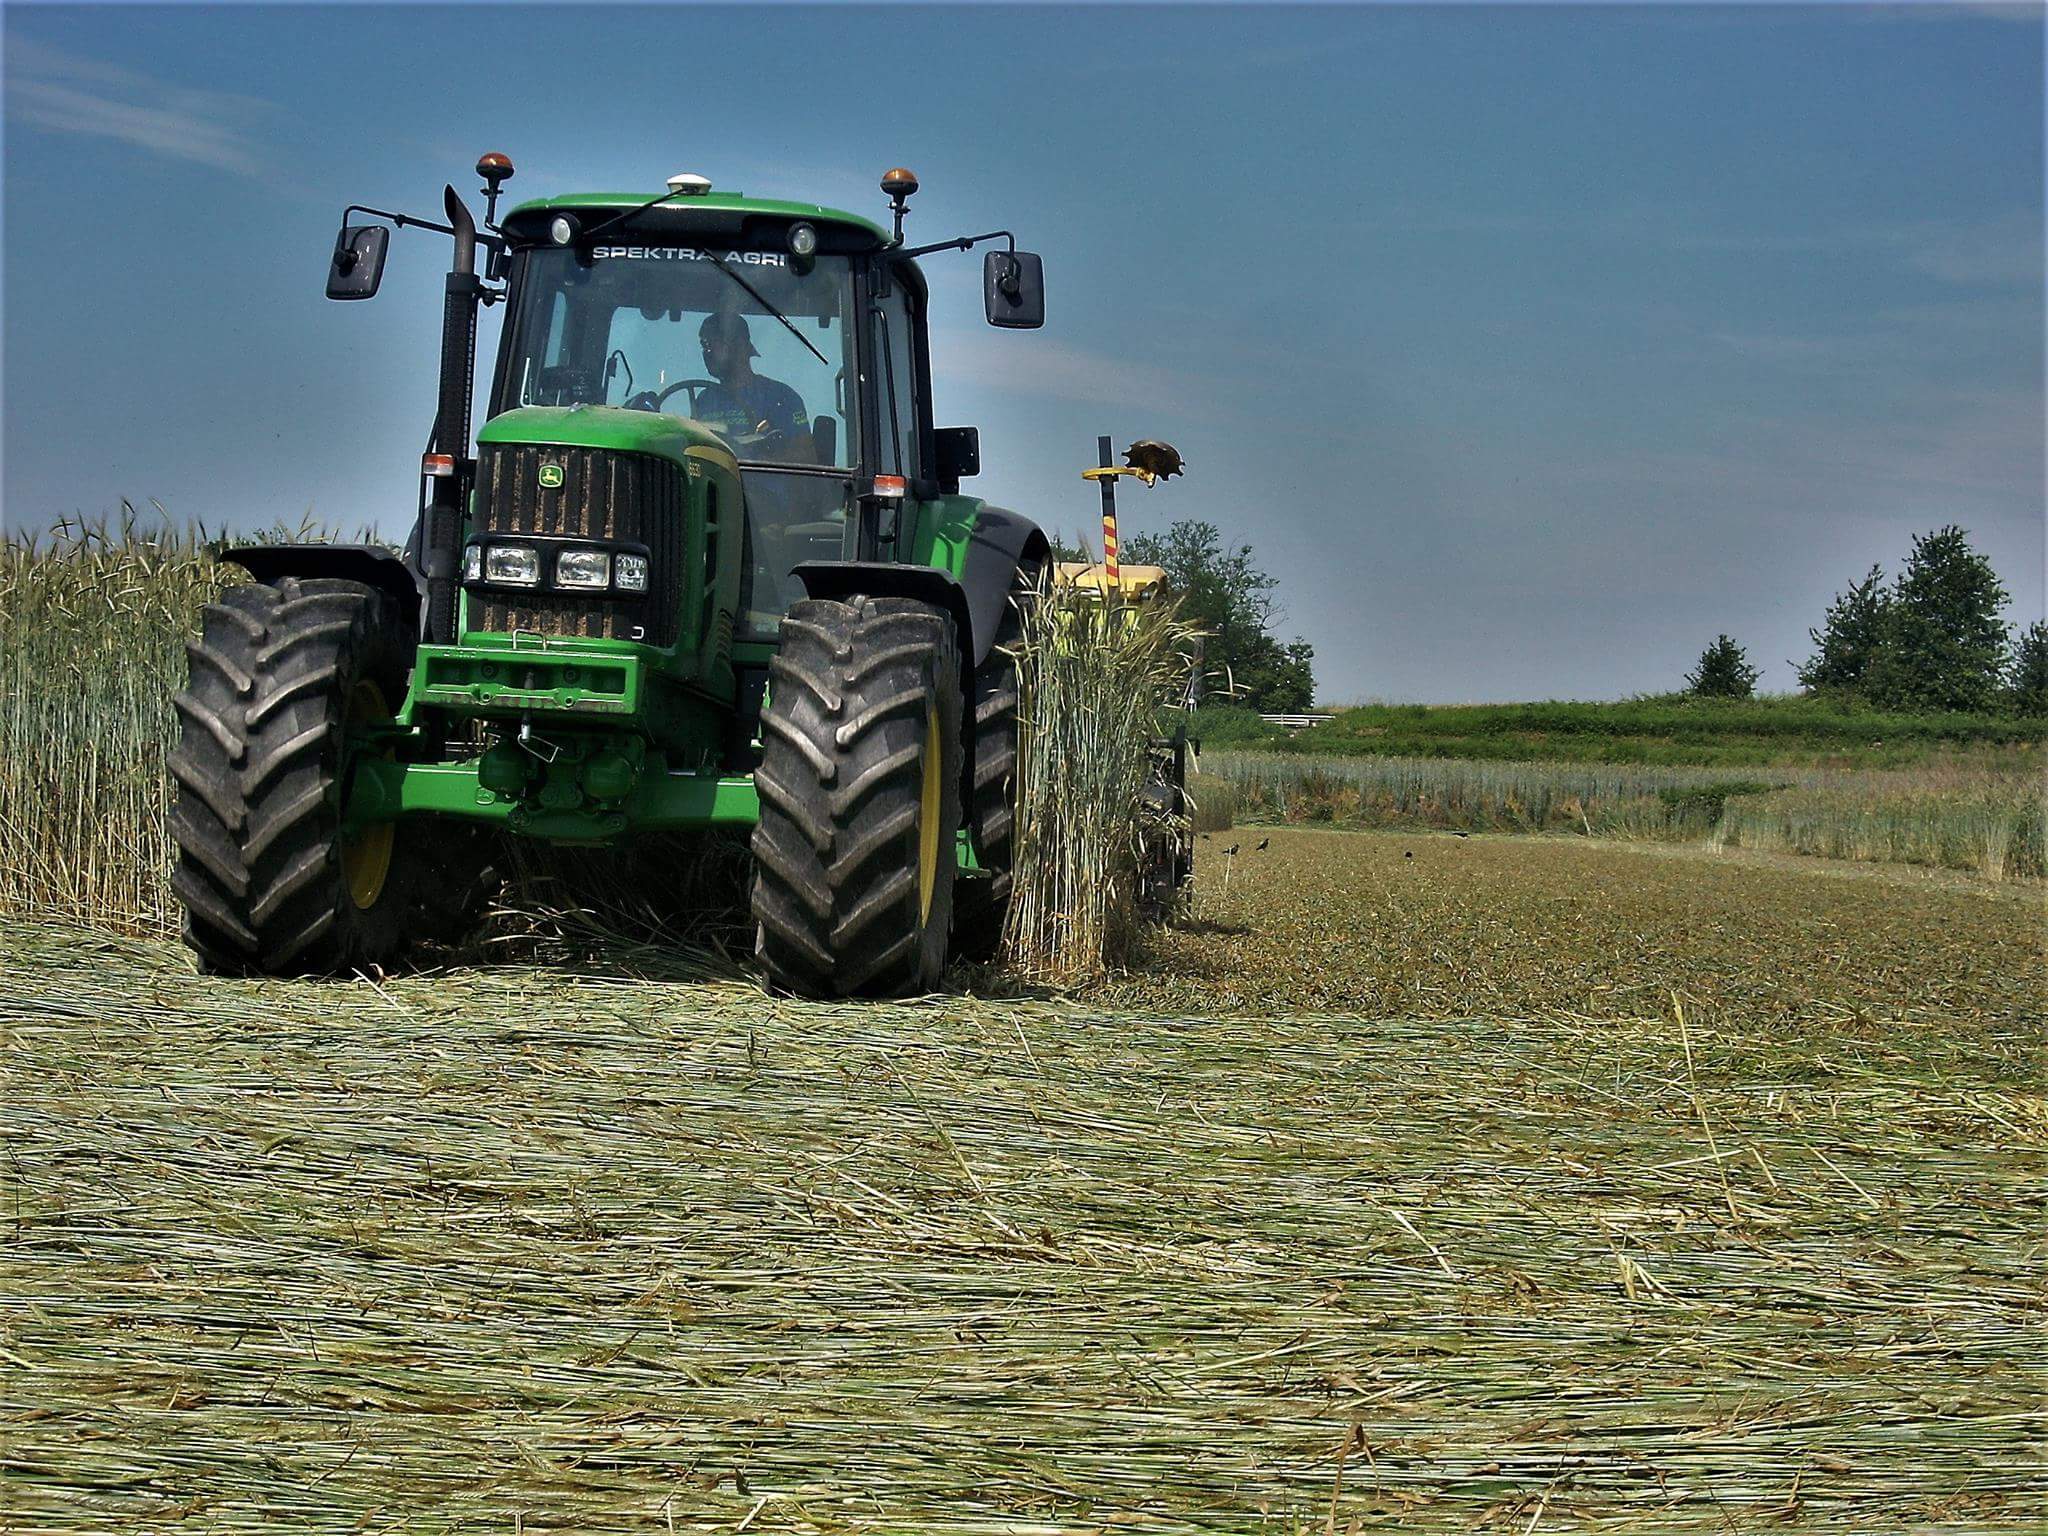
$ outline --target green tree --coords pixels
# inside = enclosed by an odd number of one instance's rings
[[[2013,713],[2029,716],[2048,716],[2048,624],[2037,620],[2022,632],[2014,646],[2012,663],[2008,679],[2008,694]]]
[[[2008,648],[2008,629],[1999,614],[2009,598],[1987,559],[1970,548],[1965,530],[1952,524],[1919,537],[1893,589],[1883,629],[1885,637],[1867,672],[1865,690],[1872,703],[1891,710],[1982,712],[1995,707],[2003,687]]]
[[[1278,609],[1273,595],[1279,580],[1258,568],[1250,544],[1224,547],[1219,529],[1204,520],[1175,521],[1163,534],[1138,534],[1123,541],[1123,562],[1162,566],[1186,616],[1198,622],[1206,632],[1204,670],[1234,686],[1240,702],[1261,712],[1283,713],[1307,711],[1313,705],[1313,646],[1302,640],[1283,643],[1271,633]]]
[[[1821,628],[1809,631],[1816,653],[1796,671],[1801,685],[1809,690],[1853,692],[1862,688],[1885,640],[1892,596],[1884,587],[1881,568],[1874,564],[1865,578],[1837,596],[1828,609]]]
[[[1748,663],[1744,649],[1724,633],[1704,651],[1695,668],[1686,678],[1689,690],[1694,696],[1721,698],[1752,698],[1760,671]]]

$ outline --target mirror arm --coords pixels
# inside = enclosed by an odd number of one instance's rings
[[[449,235],[454,233],[453,226],[416,217],[361,205],[349,205],[343,212],[343,223],[347,222],[349,215],[359,212],[391,221],[397,227],[418,227]]]
[[[453,236],[455,231],[452,225],[361,205],[351,205],[343,211],[342,222],[346,227],[350,215],[358,212],[388,220],[398,228],[413,227]],[[478,243],[493,249],[502,249],[506,243],[503,235],[478,231],[474,237]]]
[[[905,250],[898,250],[891,253],[891,260],[905,260],[945,250],[966,250],[977,244],[1000,238],[1006,240],[1011,254],[1015,254],[1015,238],[1013,233],[1007,230],[1001,230],[969,237],[963,237]]]

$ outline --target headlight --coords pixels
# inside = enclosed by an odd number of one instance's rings
[[[541,565],[538,549],[528,546],[500,544],[488,546],[484,564],[485,576],[489,582],[521,586],[539,586]]]
[[[482,571],[482,546],[472,544],[467,546],[464,551],[462,569],[462,579],[466,582],[475,582],[481,579]]]
[[[643,593],[648,589],[649,563],[647,556],[625,553],[621,553],[615,559],[615,579],[617,588],[622,591]]]
[[[557,246],[567,246],[575,240],[578,231],[576,222],[565,216],[558,216],[551,222],[549,230],[550,238]]]
[[[818,238],[815,228],[807,222],[798,222],[791,227],[788,234],[788,245],[791,253],[800,259],[808,259],[817,252]]]
[[[611,584],[611,561],[608,553],[597,550],[565,550],[558,555],[555,573],[555,586],[565,589],[602,590]]]

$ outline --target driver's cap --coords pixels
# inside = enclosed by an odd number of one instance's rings
[[[751,340],[750,330],[744,317],[735,311],[721,310],[708,315],[700,328],[700,342],[707,345],[715,341],[743,345],[748,356],[759,355]]]

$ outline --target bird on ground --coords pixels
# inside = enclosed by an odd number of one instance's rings
[[[1270,837],[1260,839],[1254,851],[1264,851],[1268,848],[1270,841]]]
[[[1460,838],[1465,838],[1469,837],[1469,833],[1462,831],[1454,831],[1453,836]]]
[[[1412,851],[1404,850],[1404,858],[1412,860],[1413,856]]]
[[[1224,851],[1227,856],[1234,856],[1239,850],[1239,844],[1234,844]]]

